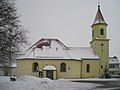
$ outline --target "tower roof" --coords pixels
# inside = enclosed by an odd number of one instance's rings
[[[95,19],[93,23],[93,26],[95,24],[102,23],[107,24],[104,19],[100,9],[100,5],[98,5],[98,9]]]

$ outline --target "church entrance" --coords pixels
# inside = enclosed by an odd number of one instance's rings
[[[43,69],[43,73],[44,77],[46,77],[52,79],[56,79],[56,71],[57,71],[55,67],[56,66],[50,65],[46,65]]]
[[[47,69],[46,73],[46,77],[52,79],[53,79],[53,71],[49,70],[49,72]]]

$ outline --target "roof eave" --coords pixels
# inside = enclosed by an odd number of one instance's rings
[[[94,23],[90,26],[92,27],[98,25],[104,25],[108,26],[108,24],[106,23]]]

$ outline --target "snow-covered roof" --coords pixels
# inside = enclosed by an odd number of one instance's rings
[[[73,59],[76,59],[81,60],[82,58],[86,59],[84,58],[89,59],[99,59],[98,55],[95,55],[93,49],[94,48],[88,47],[72,47],[68,48],[71,50],[68,51],[70,55]]]
[[[95,59],[99,59],[100,58],[96,55],[94,53],[93,49],[90,47],[69,47],[65,46],[62,42],[57,39],[44,39],[46,38],[40,40],[27,50],[24,56],[18,58],[18,59],[29,58],[44,59],[72,59],[81,60],[83,58]]]
[[[16,68],[17,66],[17,64],[16,63],[12,63],[11,66],[12,68]],[[0,67],[7,67],[5,66],[9,67],[9,65],[4,65],[0,64]]]
[[[109,64],[120,64],[120,62],[116,56],[114,57],[110,57],[109,60]]]
[[[13,67],[17,67],[17,63],[14,63],[10,66]]]
[[[44,67],[43,70],[56,70],[55,66],[51,65],[48,65]]]

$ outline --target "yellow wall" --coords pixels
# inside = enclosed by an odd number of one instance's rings
[[[94,35],[92,35],[92,41],[90,42],[91,46],[93,49],[96,55],[98,55],[100,59],[100,63],[99,68],[101,76],[104,72],[104,70],[106,66],[109,67],[108,63],[109,59],[109,39],[107,39],[107,24],[104,24],[100,23],[98,24],[92,25],[92,30],[94,31]],[[102,35],[100,34],[100,30],[103,29],[104,30],[104,34]],[[103,46],[100,45],[103,44]]]
[[[57,80],[59,78],[80,78],[80,68],[81,66],[80,61],[68,60],[18,60],[17,75],[19,76],[28,74],[26,75],[33,75],[38,76],[39,74],[33,72],[32,69],[32,65],[35,61],[36,62],[39,64],[39,70],[43,70],[43,68],[47,65],[52,65],[52,64],[56,67],[57,71],[56,73],[57,77],[56,75]],[[64,62],[65,64],[66,62],[66,72],[60,72],[60,64]]]
[[[18,76],[27,75],[33,75],[32,70],[32,62],[27,60],[18,60],[17,63],[17,74]]]
[[[82,63],[82,78],[94,78],[99,76],[99,60],[83,60]],[[86,72],[87,66],[88,63],[90,66],[90,72]]]
[[[107,25],[106,24],[98,23],[100,24],[96,24],[92,26],[92,31],[94,31],[94,35],[92,35],[92,40],[96,39],[97,38],[107,38],[107,27],[106,29]],[[100,33],[100,29],[104,29],[104,35],[101,35]]]
[[[81,64],[81,61],[73,60],[18,60],[17,74],[18,76],[25,75],[30,75],[39,76],[39,73],[37,72],[33,72],[32,69],[32,65],[35,61],[36,62],[39,64],[39,70],[42,71],[45,66],[48,65],[53,65],[55,66],[57,70],[56,72],[56,76],[53,77],[57,79],[61,78],[70,79],[86,78],[91,77],[91,78],[94,77],[98,77],[99,75],[99,60],[83,60]],[[60,72],[60,64],[62,63],[66,63],[66,72]],[[86,65],[89,64],[90,64],[90,73],[86,73]],[[43,77],[45,77],[46,76],[44,71],[43,73]],[[81,66],[82,63],[82,68]]]

